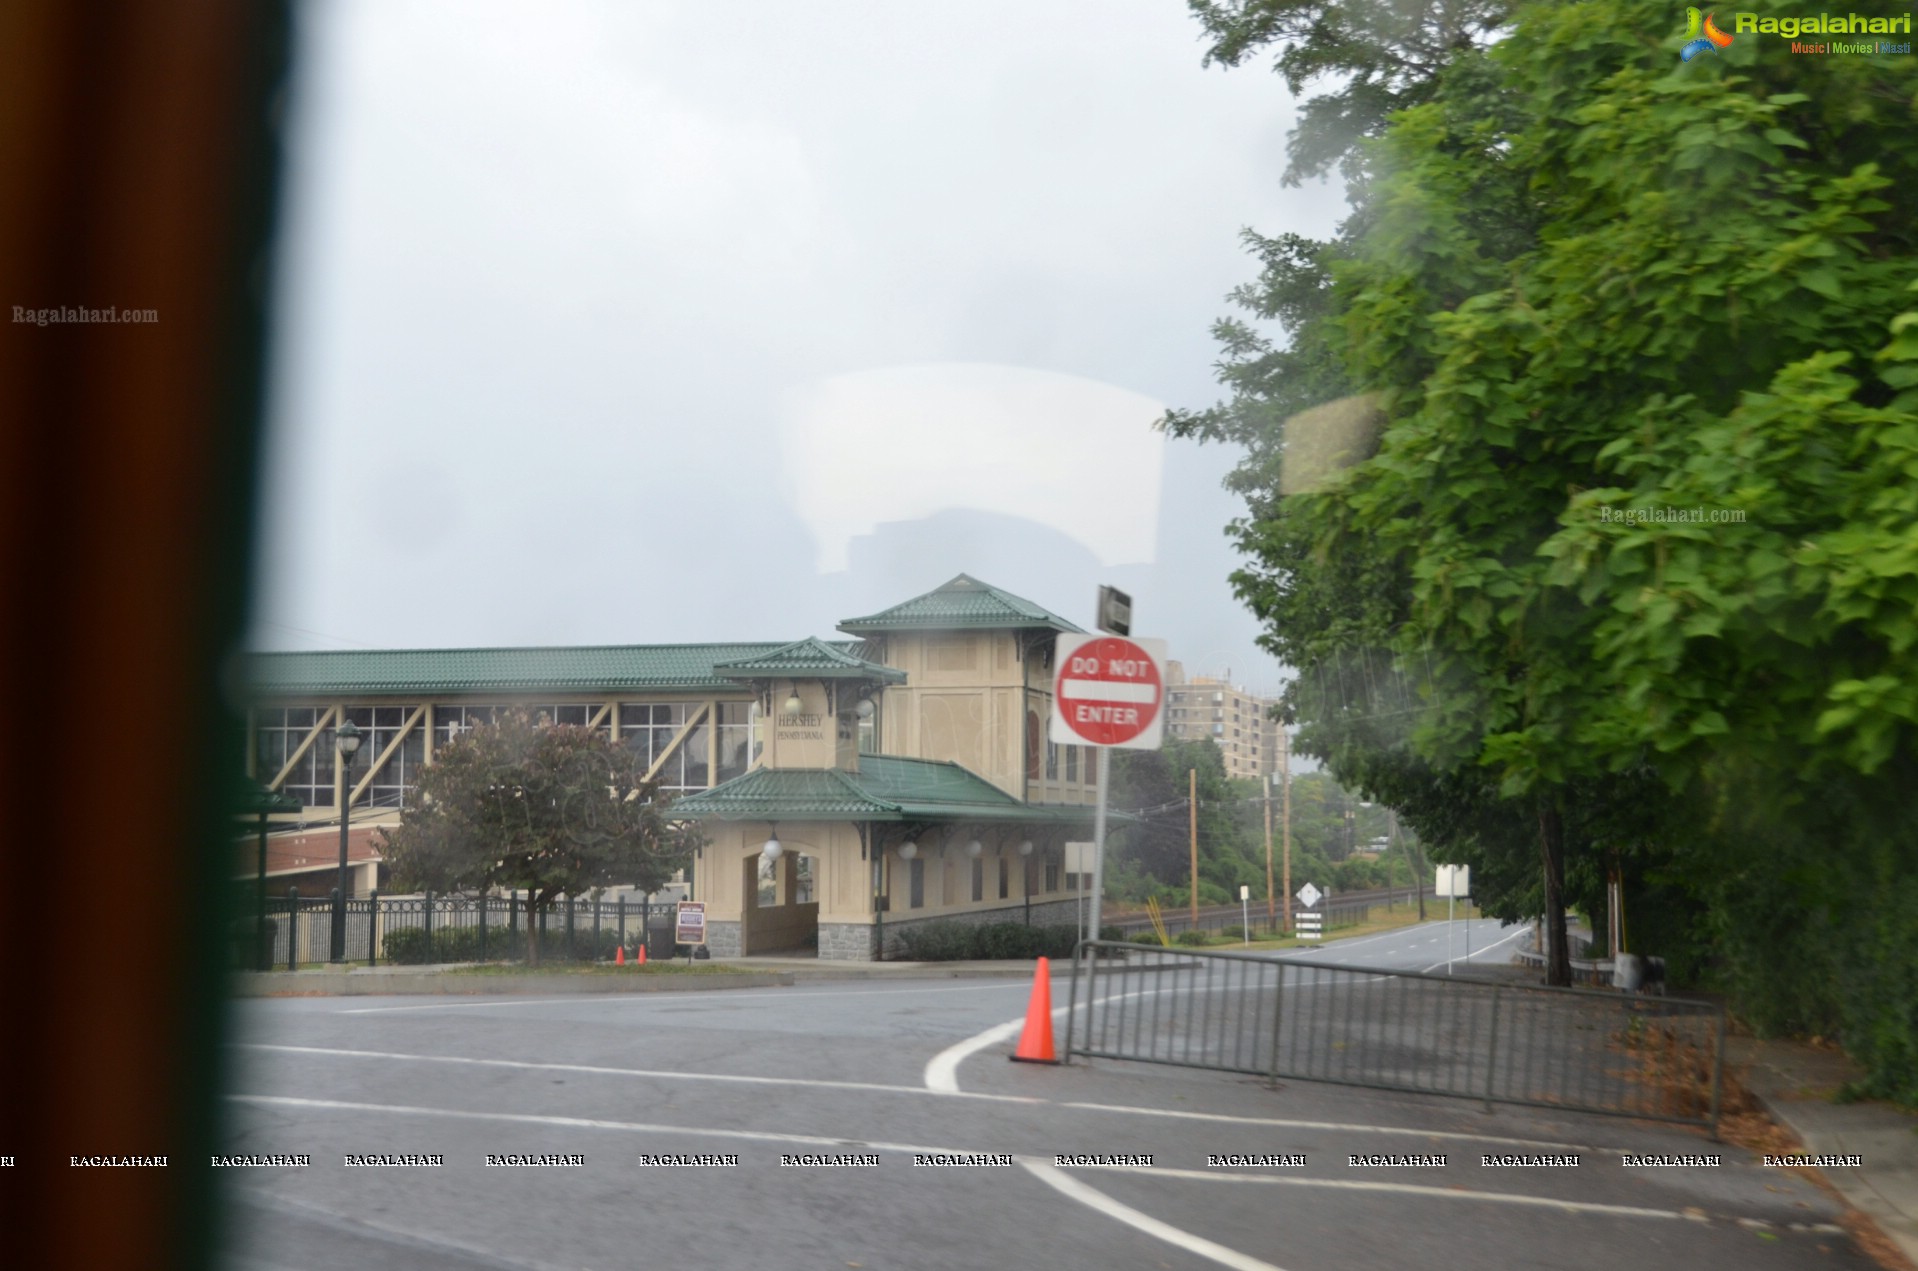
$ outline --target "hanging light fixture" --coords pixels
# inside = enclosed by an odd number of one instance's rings
[[[1024,840],[1018,844],[1018,853],[1022,856],[1030,856],[1034,849],[1034,843],[1030,840]]]
[[[981,856],[983,848],[979,840],[973,839],[966,843],[964,850],[967,857],[976,859]]]
[[[901,859],[909,861],[914,859],[918,853],[918,847],[915,842],[908,840],[899,847],[898,854]]]
[[[870,697],[861,697],[855,706],[855,714],[862,720],[869,720],[874,716],[876,708]]]
[[[783,851],[783,846],[777,838],[776,823],[771,826],[771,833],[761,849],[761,855],[767,862],[773,862],[779,859]]]
[[[797,692],[796,683],[792,685],[791,690],[782,707],[783,713],[789,716],[795,716],[801,713],[803,709],[803,703]]]

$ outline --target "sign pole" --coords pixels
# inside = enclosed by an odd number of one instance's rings
[[[1268,918],[1268,927],[1276,926],[1276,921],[1272,835],[1271,774],[1267,772],[1264,776],[1264,835]]]
[[[1110,746],[1098,746],[1097,751],[1097,774],[1098,794],[1095,815],[1091,910],[1089,938],[1096,941],[1101,930],[1103,873],[1107,825],[1108,794],[1110,785]]]

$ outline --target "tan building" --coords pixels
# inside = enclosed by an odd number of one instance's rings
[[[1275,700],[1260,697],[1224,679],[1206,676],[1186,677],[1179,661],[1168,661],[1167,676],[1165,734],[1183,740],[1210,739],[1221,748],[1228,777],[1256,779],[1278,771],[1280,751],[1279,723],[1269,715]]]
[[[1090,838],[1095,787],[1091,748],[1046,742],[1055,638],[1081,629],[1033,603],[962,575],[930,593],[839,626],[851,639],[704,645],[257,654],[251,660],[249,776],[303,805],[271,855],[276,883],[331,885],[334,868],[321,827],[349,802],[354,829],[396,822],[401,801],[438,745],[508,706],[530,707],[558,722],[602,729],[634,752],[635,764],[679,795],[674,811],[700,823],[707,839],[688,879],[695,897],[707,904],[709,945],[720,956],[816,948],[820,957],[868,960],[895,946],[902,925],[933,920],[1072,922],[1077,912],[1064,869],[1064,843]],[[348,719],[366,736],[350,791],[335,759],[332,731]],[[355,834],[355,892],[362,896],[380,880],[372,845]]]

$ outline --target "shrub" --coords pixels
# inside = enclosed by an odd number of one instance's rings
[[[1175,944],[1190,947],[1203,947],[1212,942],[1206,932],[1195,930],[1187,930],[1179,933],[1174,939]]]

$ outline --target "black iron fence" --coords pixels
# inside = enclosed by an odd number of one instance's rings
[[[369,964],[422,964],[525,960],[536,942],[541,960],[601,961],[613,959],[622,948],[628,958],[637,958],[643,946],[652,958],[673,956],[675,909],[672,903],[564,898],[529,915],[524,893],[482,897],[420,895],[347,899],[343,962]],[[333,898],[289,895],[268,900],[265,930],[256,932],[252,919],[236,925],[233,960],[236,966],[272,970],[333,961]]]
[[[1717,1126],[1723,1061],[1723,1007],[1704,1002],[1588,989],[1552,988],[1242,954],[1087,941],[1075,963],[1066,1030],[1066,1056],[1100,1057],[1397,1090]]]

